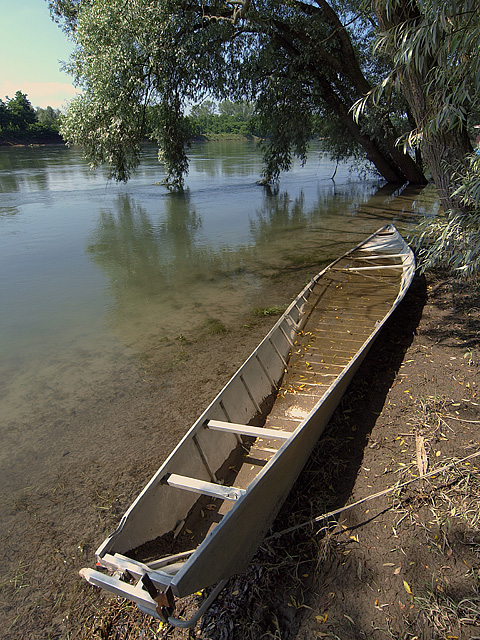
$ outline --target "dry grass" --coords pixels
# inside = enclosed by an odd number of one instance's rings
[[[422,585],[417,585],[411,595],[412,606],[416,611],[405,623],[412,626],[405,638],[440,640],[464,638],[480,638],[480,473],[478,457],[464,462],[456,458],[442,458],[441,463],[436,462],[441,443],[455,437],[452,426],[451,401],[431,394],[416,403],[417,409],[410,424],[415,427],[417,438],[420,433],[430,465],[429,477],[409,486],[392,497],[391,503],[396,516],[394,530],[401,526],[409,528],[411,536],[416,536],[420,544],[427,544],[432,567],[430,580]],[[450,559],[465,569],[457,571],[456,580],[447,570]],[[386,637],[398,638],[390,631]],[[469,635],[475,629],[479,631],[477,635]],[[402,471],[407,475],[408,469]]]
[[[144,638],[155,640],[163,636],[163,624],[149,616],[141,613],[133,603],[116,598],[112,598],[99,609],[97,613],[92,615],[85,621],[81,634],[83,640],[132,640],[137,640]]]
[[[428,620],[433,627],[435,636],[439,638],[457,638],[462,629],[477,625],[480,621],[480,597],[478,581],[478,575],[473,572],[472,576],[471,591],[467,597],[460,597],[452,591],[448,584],[443,581],[435,580],[430,584],[425,585],[424,590],[414,597],[414,603],[418,608],[424,621]]]

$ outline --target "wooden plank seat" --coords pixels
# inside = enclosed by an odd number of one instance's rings
[[[292,435],[292,433],[286,431],[252,426],[214,420],[209,420],[205,423],[205,427],[209,429],[234,433],[236,434],[254,437],[268,438],[284,440],[288,440]]]
[[[167,484],[173,487],[225,500],[230,500],[234,501],[239,499],[245,492],[245,490],[235,487],[225,486],[177,474],[169,474],[165,480]]]

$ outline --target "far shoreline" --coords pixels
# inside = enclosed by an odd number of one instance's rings
[[[0,138],[0,147],[28,147],[37,146],[66,145],[66,143],[60,135],[49,134],[48,136],[36,136],[34,135],[30,137],[25,136],[25,139],[20,139],[15,136],[9,136],[4,138]]]
[[[35,136],[27,137],[23,140],[19,139],[14,136],[10,137],[0,138],[0,147],[29,147],[61,145],[67,146],[68,144],[59,133],[57,137],[53,135],[50,137]],[[219,133],[217,134],[202,134],[189,140],[189,144],[199,142],[239,141],[243,141],[258,142],[261,138],[252,135],[246,136],[241,134],[225,133]],[[156,143],[148,139],[144,139],[142,144],[154,144]]]

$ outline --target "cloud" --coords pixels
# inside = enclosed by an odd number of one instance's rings
[[[44,108],[48,106],[55,108],[60,108],[64,107],[66,102],[70,100],[80,92],[69,83],[53,82],[43,82],[27,81],[16,84],[10,81],[0,82],[0,98],[4,99],[5,95],[12,99],[18,89],[27,95],[29,100],[34,107],[40,107]]]

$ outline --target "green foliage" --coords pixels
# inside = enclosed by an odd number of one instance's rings
[[[198,118],[191,118],[192,125],[196,136],[205,136],[223,134],[238,135],[247,137],[251,136],[250,126],[248,121],[244,121],[234,116],[228,116],[217,114],[207,116],[203,116]]]
[[[252,133],[250,122],[253,111],[253,105],[245,101],[235,102],[227,100],[222,101],[218,106],[219,113],[216,113],[216,107],[214,102],[206,100],[202,104],[192,106],[189,118],[193,133],[192,137],[224,135],[251,137]]]
[[[437,134],[445,128],[449,129],[465,127],[468,116],[476,106],[480,97],[480,60],[478,54],[480,47],[480,6],[477,0],[430,0],[415,3],[404,0],[381,0],[377,5],[385,15],[385,19],[390,27],[379,34],[375,47],[375,52],[390,55],[393,63],[391,72],[377,87],[373,95],[376,100],[385,93],[389,94],[395,89],[401,92],[403,75],[407,72],[419,74],[423,81],[424,97],[428,104],[428,119],[410,133],[409,140],[412,144],[420,142],[424,136]]]
[[[50,106],[48,106],[44,109],[39,107],[36,110],[37,119],[40,124],[58,132],[59,129],[61,112],[59,109],[54,109]]]
[[[418,226],[414,240],[414,244],[418,250],[422,270],[434,267],[446,268],[466,277],[474,276],[480,274],[480,153],[474,153],[469,157],[467,166],[454,176],[457,186],[455,193],[462,207],[424,220]]]
[[[107,162],[111,169],[111,176],[118,180],[127,180],[139,161],[140,143],[147,132],[160,146],[160,156],[166,167],[169,185],[180,188],[188,165],[185,149],[187,127],[183,116],[186,100],[197,95],[201,84],[196,78],[202,76],[205,68],[217,65],[218,75],[222,75],[216,61],[221,52],[218,47],[211,50],[202,31],[196,35],[198,15],[196,11],[186,14],[173,1],[160,3],[144,0],[128,4],[120,0],[96,0],[95,2],[69,3],[70,12],[66,18],[66,25],[73,29],[77,47],[68,68],[84,93],[72,101],[61,129],[62,133],[70,143],[82,145],[92,167]],[[205,30],[215,33],[217,42],[225,29],[222,25],[206,20]],[[155,105],[157,117],[147,123],[147,107]],[[53,3],[60,13],[66,8],[58,3]],[[147,126],[153,123],[153,130],[149,132]]]
[[[24,94],[20,91],[17,91],[14,98],[11,99],[8,103],[8,108],[12,126],[21,129],[26,129],[29,125],[34,124],[37,120],[37,118],[35,110],[28,99],[26,94]]]
[[[446,215],[429,219],[421,225],[417,240],[424,266],[443,266],[469,275],[480,269],[479,197],[480,191],[480,177],[478,156],[472,154],[471,137],[473,124],[478,124],[480,92],[480,5],[477,0],[381,0],[374,2],[368,0],[367,5],[376,11],[381,28],[374,52],[390,57],[392,68],[368,97],[357,102],[355,109],[358,117],[370,99],[375,104],[402,91],[416,120],[405,132],[404,143],[407,148],[420,150],[429,167]]]
[[[0,99],[0,132],[10,126],[10,118],[7,105],[4,101]]]
[[[382,138],[388,118],[387,111],[363,130],[353,120],[349,111],[353,101],[370,89],[369,81],[375,74],[375,64],[366,60],[373,32],[367,21],[352,13],[352,2],[337,4],[337,14],[326,0],[311,3],[298,0],[264,0],[254,5],[248,0],[232,3],[222,0],[186,4],[180,0],[137,0],[131,3],[120,0],[49,0],[52,14],[74,38],[77,48],[67,68],[85,93],[72,102],[62,129],[69,142],[82,145],[91,164],[110,163],[112,177],[125,181],[138,163],[140,139],[147,133],[158,141],[171,186],[180,187],[187,167],[184,113],[188,104],[196,104],[191,113],[203,129],[214,131],[227,127],[231,133],[246,134],[244,123],[252,116],[250,104],[256,105],[250,130],[269,135],[264,147],[266,163],[265,178],[269,182],[290,166],[292,153],[305,159],[308,140],[312,136],[314,118],[336,116],[345,137],[366,149],[375,163],[392,166],[389,177],[404,179],[404,171]],[[150,131],[148,107],[158,105],[161,118],[156,119],[155,131]],[[382,146],[378,154],[372,153],[372,148]],[[214,103],[218,104],[219,114],[214,113]]]
[[[0,100],[0,143],[6,141],[21,144],[33,142],[39,143],[59,137],[59,129],[60,111],[49,106],[45,109],[37,108],[35,111],[25,93],[17,91],[14,98],[10,99],[8,97],[6,102]]]
[[[474,211],[480,211],[480,144],[476,152],[472,154],[468,157],[468,162],[466,166],[462,166],[457,174],[454,174],[454,178],[458,186],[454,194],[459,200],[465,210]]]
[[[450,211],[446,214],[426,220],[418,225],[417,234],[413,244],[418,249],[421,271],[434,267],[441,267],[455,272],[466,277],[475,276],[480,272],[480,211],[466,213],[459,211]]]
[[[240,121],[249,121],[253,114],[254,110],[254,105],[248,101],[244,100],[233,102],[229,100],[222,100],[218,106],[219,115],[231,118],[235,118]]]
[[[216,112],[216,107],[214,102],[210,100],[205,100],[200,103],[193,106],[190,113],[191,117],[195,119],[206,118],[213,116]]]
[[[258,317],[271,316],[281,315],[285,310],[285,306],[274,305],[274,306],[264,308],[262,307],[255,307],[252,312],[254,316]]]
[[[207,334],[213,335],[220,334],[224,334],[228,332],[227,328],[221,320],[214,318],[209,317],[205,320],[204,325],[204,329]]]
[[[5,119],[6,129],[15,129],[26,130],[28,126],[34,124],[37,120],[37,116],[35,111],[27,97],[28,96],[20,91],[17,91],[14,98],[8,100],[5,106],[5,111],[4,115]]]

